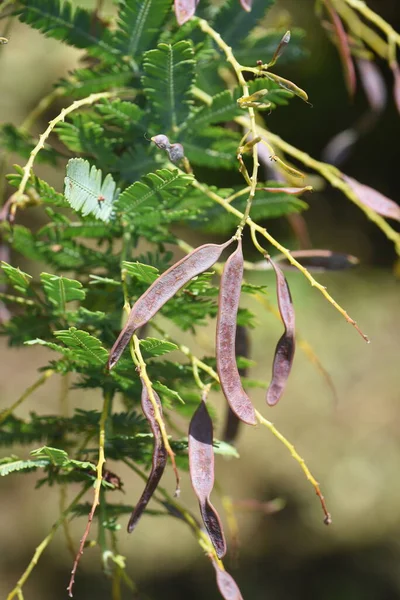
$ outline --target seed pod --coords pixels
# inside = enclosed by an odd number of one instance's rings
[[[212,559],[212,562],[216,572],[216,578],[218,587],[221,594],[224,600],[243,600],[241,593],[236,583],[231,575],[220,567],[216,561]]]
[[[237,438],[240,427],[240,421],[229,405],[228,404],[226,414],[224,431],[223,436],[223,440],[228,443],[233,444]],[[247,358],[250,356],[250,344],[248,330],[243,326],[238,325],[236,330],[235,347],[235,351],[236,357],[241,356]],[[238,370],[240,377],[247,377],[247,367],[239,369]]]
[[[385,217],[400,221],[400,207],[397,203],[383,195],[378,191],[366,185],[362,184],[356,180],[346,175],[342,175],[343,180],[347,183],[358,198],[361,203],[370,208],[377,213]]]
[[[254,408],[242,386],[236,362],[235,347],[235,342],[237,323],[237,317],[243,273],[243,258],[241,242],[239,239],[237,250],[228,258],[221,278],[220,287],[216,340],[216,352],[217,368],[223,393],[229,405],[238,418],[248,424],[256,425],[256,418]]]
[[[219,558],[222,558],[226,552],[226,545],[222,525],[218,514],[209,499],[214,483],[214,462],[213,439],[213,428],[212,421],[208,413],[204,399],[202,400],[191,420],[189,428],[188,444],[190,477],[192,485],[199,502],[200,510],[204,524]]]
[[[192,18],[195,13],[197,5],[200,0],[175,0],[174,5],[175,13],[177,21],[180,26]]]
[[[176,144],[172,144],[168,150],[168,154],[170,159],[172,163],[177,164],[184,158],[184,149],[181,143],[174,143]]]
[[[186,284],[194,277],[209,269],[218,259],[225,248],[230,244],[232,239],[222,245],[206,244],[194,250],[163,273],[146,291],[136,302],[132,308],[127,322],[113,346],[111,350],[108,362],[108,369],[112,368],[116,363],[136,330],[148,322],[163,306],[171,298]]]
[[[278,401],[283,393],[292,366],[295,349],[295,316],[289,286],[280,268],[270,259],[269,260],[276,274],[277,293],[278,303],[280,313],[285,329],[283,334],[277,344],[274,357],[271,382],[267,392],[267,402],[270,406],[274,406]]]
[[[164,150],[168,150],[171,146],[169,139],[167,136],[163,134],[158,134],[160,135],[154,136],[150,139],[155,143],[158,148]]]
[[[355,266],[360,262],[357,258],[351,255],[344,253],[330,251],[330,250],[311,249],[309,250],[296,250],[291,252],[291,255],[303,266],[312,271],[333,271],[344,270]],[[295,270],[298,268],[293,266],[283,254],[281,254],[274,257],[274,262],[279,262],[279,266],[286,270]]]
[[[155,418],[154,409],[149,397],[147,389],[142,379],[142,394],[141,398],[142,410],[150,425],[154,439],[154,445],[152,461],[152,467],[144,490],[141,497],[132,513],[127,527],[128,533],[132,532],[156,489],[165,469],[167,461],[167,452],[164,444],[159,426]],[[162,415],[162,408],[160,400],[156,392],[152,392]]]

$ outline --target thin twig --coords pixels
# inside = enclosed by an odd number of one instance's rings
[[[71,573],[70,581],[67,590],[71,598],[73,596],[72,591],[75,579],[76,572],[80,559],[83,554],[85,542],[89,534],[95,511],[99,503],[100,493],[103,476],[103,469],[105,462],[105,453],[104,449],[105,445],[105,430],[111,398],[109,394],[105,392],[102,411],[99,426],[99,444],[98,461],[96,467],[96,479],[94,483],[94,496],[92,506],[88,518],[87,526],[81,539],[79,549],[75,559]]]
[[[273,434],[276,438],[280,440],[289,451],[292,457],[297,461],[304,473],[308,481],[312,484],[319,499],[325,516],[323,522],[327,525],[331,524],[332,520],[327,508],[324,496],[322,494],[318,483],[311,473],[304,460],[298,453],[295,448],[276,428],[271,422],[266,419],[256,410],[255,412],[259,423],[267,427]]]
[[[30,154],[29,160],[23,168],[23,176],[17,191],[13,196],[13,201],[10,212],[11,218],[14,219],[18,204],[23,198],[24,192],[29,179],[30,175],[36,156],[44,146],[45,142],[58,123],[62,122],[68,114],[86,105],[90,105],[102,99],[111,97],[116,94],[112,92],[105,92],[103,93],[92,94],[85,98],[75,101],[68,107],[61,110],[60,114],[55,117],[49,124],[44,133],[42,133],[37,144]]]
[[[135,334],[131,341],[130,348],[132,357],[138,369],[140,375],[146,387],[154,411],[154,415],[160,430],[165,448],[170,458],[176,481],[176,485],[175,496],[179,496],[180,490],[180,478],[175,459],[175,454],[170,445],[166,428],[157,403],[154,396],[154,393],[151,381],[147,373],[147,368],[140,349],[140,340]]]
[[[89,488],[85,486],[74,499],[59,517],[52,527],[49,534],[44,539],[37,547],[33,556],[28,566],[14,588],[7,597],[7,600],[11,600],[16,596],[22,599],[22,588],[26,582],[44,550],[45,550],[52,540],[58,528],[68,516]]]
[[[17,401],[12,404],[9,408],[0,413],[0,425],[7,419],[9,415],[13,413],[15,409],[19,407],[32,393],[46,382],[55,372],[51,369],[47,369],[43,374],[34,384],[27,388]]]
[[[231,65],[234,70],[243,92],[243,96],[249,96],[249,86],[243,75],[243,68],[236,59],[231,49],[217,32],[211,27],[207,21],[203,20],[199,20],[199,25],[203,32],[210,36],[214,40],[218,46],[225,54],[227,60]],[[252,175],[249,182],[249,191],[246,205],[244,213],[237,230],[236,237],[240,236],[249,216],[256,189],[259,165],[257,144],[255,142],[252,147],[253,165]],[[248,107],[248,113],[250,125],[249,128],[251,132],[253,140],[257,137],[255,114],[254,108]],[[243,174],[246,175],[246,169]]]
[[[311,273],[292,256],[289,250],[281,245],[265,228],[260,226],[248,216],[247,223],[253,232],[256,231],[264,237],[288,259],[290,263],[298,269],[309,281],[311,285],[320,291],[323,295],[350,324],[353,325],[366,342],[369,343],[369,339],[360,329],[357,324],[337,302],[333,298],[327,291],[326,287],[322,286],[319,282],[315,280]],[[244,214],[232,206],[226,203],[224,199],[214,192],[194,179],[191,184],[223,207],[229,212],[242,219]],[[264,256],[266,251],[262,250]]]

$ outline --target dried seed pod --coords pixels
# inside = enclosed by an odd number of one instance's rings
[[[169,139],[167,136],[163,134],[158,134],[160,135],[154,136],[150,139],[155,143],[158,148],[164,150],[168,150],[171,146]]]
[[[144,490],[136,506],[131,515],[127,529],[130,534],[132,532],[156,489],[161,478],[164,472],[167,461],[167,452],[164,445],[160,429],[155,417],[153,406],[149,397],[147,388],[142,379],[142,390],[141,403],[143,412],[149,423],[154,437],[154,445],[152,461],[152,467]],[[160,400],[156,392],[152,392],[162,415],[162,408]]]
[[[320,249],[311,249],[307,250],[299,250],[291,251],[291,255],[303,266],[312,271],[331,271],[344,270],[355,266],[359,264],[359,260],[355,257],[349,254]],[[283,254],[281,254],[274,257],[274,262],[279,262],[279,266],[286,270],[296,270],[297,268],[293,266]]]
[[[179,143],[174,143],[176,144],[172,144],[168,150],[168,154],[170,159],[172,163],[177,164],[184,158],[184,150],[183,145]]]
[[[108,362],[108,370],[116,364],[135,331],[147,323],[162,307],[172,297],[186,284],[194,277],[209,269],[219,258],[223,250],[230,244],[232,239],[222,245],[213,244],[206,244],[196,249],[175,264],[162,274],[146,291],[136,302],[132,308],[127,322],[113,346],[111,350]]]
[[[241,242],[239,239],[237,250],[228,258],[221,277],[216,339],[216,352],[217,368],[223,393],[229,405],[238,418],[248,424],[254,425],[257,423],[254,408],[241,383],[240,377],[236,363],[235,346],[237,312],[238,312],[243,272],[243,258]]]
[[[278,306],[285,330],[277,344],[274,357],[271,382],[267,392],[267,403],[272,406],[278,402],[284,390],[292,366],[295,349],[295,316],[289,287],[285,277],[279,267],[270,259],[268,259],[272,266],[276,275]]]
[[[220,567],[216,560],[212,560],[212,562],[216,572],[216,578],[218,587],[221,594],[224,600],[243,600],[241,593],[236,583],[231,575]]]
[[[175,13],[178,25],[182,25],[193,17],[195,13],[199,0],[175,0],[174,5]]]
[[[233,444],[237,438],[240,427],[240,420],[232,410],[228,404],[223,435],[223,440],[228,443]],[[248,331],[244,326],[238,325],[236,330],[235,347],[235,351],[236,357],[241,356],[247,358],[250,356],[250,344]],[[247,377],[247,368],[238,369],[240,377]]]
[[[370,208],[377,213],[385,217],[400,221],[400,206],[395,202],[382,194],[378,191],[366,185],[362,184],[356,180],[343,174],[342,177],[356,195],[361,203]]]
[[[201,513],[203,521],[214,547],[218,557],[221,558],[226,554],[226,545],[222,525],[218,514],[209,499],[214,483],[214,462],[213,439],[213,428],[212,421],[208,413],[204,399],[203,398],[192,418],[189,427],[188,443],[189,463],[190,475],[192,486],[198,499]]]

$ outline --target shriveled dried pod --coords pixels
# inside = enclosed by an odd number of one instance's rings
[[[198,499],[201,513],[204,524],[209,535],[218,557],[221,558],[226,554],[226,544],[221,521],[217,512],[211,503],[209,498],[213,488],[214,480],[213,425],[203,398],[200,404],[193,416],[190,423],[188,439],[189,469],[192,486]]]
[[[219,304],[216,337],[216,351],[217,369],[223,393],[229,405],[238,418],[248,424],[253,425],[257,423],[254,408],[242,385],[236,362],[235,343],[237,324],[237,318],[243,273],[243,258],[241,241],[239,240],[237,249],[228,259],[225,265],[220,284]]]
[[[219,258],[223,250],[230,244],[232,239],[222,245],[213,244],[206,244],[194,250],[163,273],[146,291],[136,302],[132,308],[127,322],[113,346],[111,350],[108,362],[108,370],[116,364],[135,331],[147,323],[162,307],[172,297],[186,284],[194,277],[209,269]]]
[[[149,423],[154,437],[154,445],[152,461],[152,466],[145,488],[131,515],[127,529],[130,534],[133,531],[156,489],[165,469],[167,461],[167,452],[163,440],[159,426],[155,417],[154,409],[149,396],[147,388],[142,379],[142,390],[141,403],[143,412]],[[160,399],[154,390],[153,394],[161,414],[162,410]]]
[[[236,583],[231,575],[220,567],[216,560],[212,560],[215,569],[216,575],[216,579],[219,590],[224,600],[243,600],[242,595]]]
[[[268,259],[274,269],[276,277],[277,293],[278,304],[281,317],[285,330],[277,344],[274,357],[271,382],[267,392],[267,402],[270,406],[274,406],[278,402],[284,391],[292,365],[295,351],[295,315],[289,287],[286,279],[280,268],[270,259]]]

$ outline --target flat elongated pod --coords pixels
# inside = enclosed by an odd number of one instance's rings
[[[192,486],[198,499],[201,513],[203,521],[214,547],[218,557],[221,558],[226,554],[226,544],[222,526],[218,513],[211,503],[209,499],[214,483],[214,462],[213,439],[213,428],[212,421],[208,413],[204,400],[202,400],[191,420],[189,428],[188,445],[190,475]]]
[[[295,315],[288,283],[280,268],[270,259],[269,260],[275,272],[276,278],[278,304],[280,313],[285,329],[283,334],[277,344],[274,357],[271,382],[267,392],[267,403],[272,406],[278,402],[284,391],[289,374],[292,366],[295,349]]]
[[[167,452],[164,444],[159,426],[155,418],[154,409],[149,397],[147,389],[142,379],[142,394],[141,398],[142,410],[150,425],[154,439],[154,445],[152,461],[152,466],[145,488],[136,506],[131,515],[128,525],[128,532],[131,533],[137,524],[138,521],[148,504],[164,472],[167,461]],[[162,408],[160,400],[156,392],[152,392],[162,415]]]
[[[237,249],[228,259],[225,265],[220,284],[219,304],[216,337],[216,351],[217,369],[223,393],[229,405],[238,418],[249,425],[256,425],[256,418],[254,408],[242,386],[236,362],[235,343],[237,324],[237,318],[243,273],[243,257],[240,239]]]
[[[242,595],[236,583],[231,575],[226,571],[220,568],[216,560],[212,560],[216,573],[216,578],[218,587],[221,594],[224,600],[243,600]]]
[[[108,370],[116,364],[135,331],[148,322],[162,307],[172,297],[186,284],[194,277],[209,269],[219,258],[223,250],[230,244],[232,239],[222,245],[213,244],[206,244],[194,250],[163,273],[146,291],[136,302],[132,308],[127,322],[113,346],[111,350],[108,362]]]
[[[334,271],[347,269],[356,266],[359,262],[357,258],[346,253],[334,252],[330,250],[318,249],[311,249],[307,250],[299,250],[291,251],[291,255],[303,266],[309,270],[318,271]],[[274,257],[274,262],[279,262],[279,266],[286,270],[296,270],[297,268],[292,265],[284,255],[278,255]]]
[[[241,421],[232,410],[228,403],[227,408],[223,437],[223,440],[231,444],[234,443],[238,435]],[[250,354],[250,344],[248,330],[243,326],[238,325],[236,330],[235,349],[236,358],[239,356],[249,358]],[[238,370],[240,377],[246,377],[248,373],[248,369],[245,367]]]
[[[366,185],[362,184],[356,180],[343,174],[342,177],[356,195],[361,203],[370,208],[377,213],[385,217],[400,221],[400,206],[395,202],[376,190]]]

